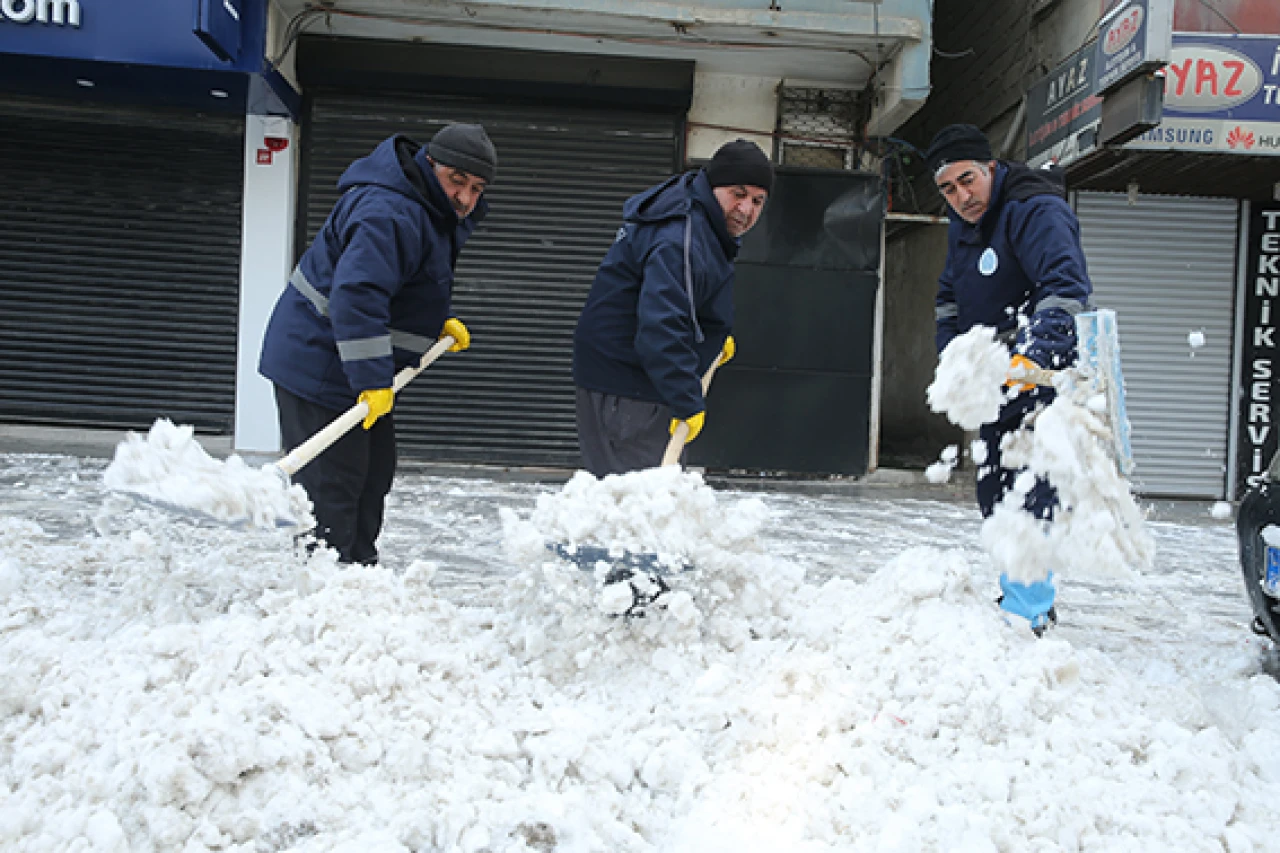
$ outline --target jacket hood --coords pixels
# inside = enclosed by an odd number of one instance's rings
[[[623,216],[626,221],[634,222],[655,223],[686,216],[691,208],[692,200],[690,189],[695,173],[687,173],[674,176],[665,181],[629,198],[623,205]]]
[[[1022,201],[1038,195],[1053,195],[1065,200],[1067,196],[1064,171],[1056,167],[1045,169],[1033,169],[1023,164],[1002,162],[1001,165],[1007,170],[1004,180],[1004,188],[1005,198],[1012,201]]]
[[[716,198],[704,171],[700,170],[675,176],[628,199],[623,206],[624,220],[629,222],[654,223],[686,218],[691,212],[695,204],[702,208],[716,235],[724,247],[728,257],[732,258],[736,252],[739,242],[728,233],[723,210]]]
[[[455,227],[460,220],[426,159],[425,148],[407,136],[397,135],[381,142],[369,155],[353,162],[338,180],[338,189],[344,192],[354,187],[371,185],[382,187],[408,197],[425,207],[433,220],[446,227]],[[486,200],[482,197],[469,218],[476,222],[482,219],[488,209]]]

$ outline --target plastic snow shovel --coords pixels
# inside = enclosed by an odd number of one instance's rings
[[[159,481],[113,479],[110,465],[105,478],[107,487],[154,506],[198,519],[239,528],[251,524],[258,526],[295,527],[300,523],[289,509],[288,491],[291,477],[364,420],[370,410],[365,402],[357,402],[354,406],[279,460],[262,466],[257,472],[246,467],[237,457],[224,463],[216,463],[200,450],[200,459],[189,457],[169,464],[177,469],[190,468],[201,462],[209,477],[217,479],[220,474],[230,482],[233,472],[242,481],[240,486],[220,492],[215,488],[183,490],[163,481],[163,469]],[[397,394],[455,343],[454,338],[447,335],[440,338],[421,358],[418,363],[401,369],[394,377],[392,388]],[[245,510],[232,515],[231,509]],[[231,471],[234,464],[239,470]],[[118,447],[117,458],[122,454]]]
[[[295,474],[362,421],[369,413],[369,406],[363,402],[359,402],[305,442],[294,449],[281,459],[272,464],[278,469],[286,482]],[[444,335],[422,356],[418,364],[405,367],[395,375],[392,387],[397,394],[409,383],[455,343],[454,337]]]
[[[605,584],[612,582],[610,578],[618,579],[642,572],[660,580],[661,576],[690,569],[688,562],[663,560],[655,553],[646,552],[616,551],[597,545],[570,545],[563,543],[548,543],[546,548],[562,559],[587,571],[594,571],[598,564],[603,562],[610,567]],[[687,423],[681,422],[675,428],[662,458],[661,466],[678,464],[686,443],[689,429]],[[708,392],[712,379],[721,361],[718,357],[703,375],[701,384],[704,397]]]
[[[1120,363],[1118,334],[1115,311],[1106,309],[1076,314],[1075,323],[1078,343],[1079,361],[1073,371],[1084,377],[1087,389],[1091,394],[1104,396],[1110,435],[1111,451],[1119,473],[1126,478],[1130,476],[1134,468],[1130,436],[1131,428],[1127,415],[1124,384]],[[1027,381],[1040,385],[1053,385],[1055,378],[1068,371],[1017,368],[1009,374],[1011,379]]]

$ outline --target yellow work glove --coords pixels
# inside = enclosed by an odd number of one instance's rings
[[[1006,387],[1013,387],[1019,392],[1030,391],[1036,387],[1035,382],[1019,382],[1018,378],[1030,375],[1040,370],[1039,366],[1025,355],[1018,354],[1011,358],[1009,378],[1005,383]]]
[[[722,366],[732,359],[736,353],[736,346],[734,337],[730,334],[726,339],[719,357],[718,366]]]
[[[368,405],[369,411],[363,422],[363,428],[368,431],[379,418],[391,411],[394,399],[394,391],[390,388],[383,389],[372,389],[361,392],[357,401]]]
[[[469,348],[471,339],[469,331],[463,323],[456,318],[445,320],[440,337],[449,336],[454,337],[455,343],[450,347],[449,352],[459,352]]]
[[[685,439],[686,444],[693,441],[702,430],[705,420],[705,412],[699,412],[686,420],[676,419],[672,419],[669,430],[673,436],[679,424],[684,423],[688,424],[689,432]]]

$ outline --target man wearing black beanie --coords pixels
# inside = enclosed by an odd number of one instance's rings
[[[1075,362],[1077,355],[1074,315],[1090,307],[1091,285],[1081,244],[1078,219],[1066,201],[1065,185],[1058,171],[1033,170],[1022,164],[995,160],[988,138],[973,125],[957,124],[941,129],[924,157],[950,210],[947,256],[936,299],[936,343],[939,353],[956,337],[977,325],[991,327],[1010,348],[1012,376],[1021,368],[1063,369]],[[1053,401],[1054,388],[1010,382],[1009,399],[994,422],[980,427],[977,496],[983,517],[991,516],[1002,501],[1049,523],[1058,505],[1057,493],[1043,477],[1024,495],[1013,487],[1022,471],[1002,465],[1003,439],[1023,426],[1024,418]],[[1015,579],[1002,572],[1000,607],[1025,619],[1038,635],[1055,621],[1053,574],[1050,566],[1018,566]]]
[[[372,153],[352,163],[337,183],[342,193],[324,225],[298,263],[276,305],[266,331],[258,371],[274,383],[283,448],[294,449],[359,401],[369,408],[361,429],[353,429],[294,477],[308,491],[316,521],[315,537],[335,549],[341,563],[377,563],[377,542],[396,465],[393,380],[397,370],[417,361],[439,337],[450,336],[452,352],[469,348],[470,332],[451,312],[453,269],[458,253],[488,208],[482,194],[496,176],[497,152],[481,125],[449,124],[437,133],[426,147],[400,134],[383,141]]]
[[[623,222],[616,239],[599,268],[575,330],[573,360],[579,444],[587,470],[598,477],[658,466],[670,436],[683,421],[691,442],[703,427],[706,406],[700,379],[715,359],[723,363],[733,357],[733,264],[741,238],[757,221],[773,184],[774,170],[768,156],[754,143],[740,139],[721,146],[703,169],[674,177],[629,199],[623,207]]]

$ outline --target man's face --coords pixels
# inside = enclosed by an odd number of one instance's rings
[[[485,180],[455,167],[433,162],[433,169],[439,183],[449,198],[452,206],[460,219],[468,216],[474,209],[487,185]]]
[[[967,160],[946,165],[935,176],[936,185],[952,209],[963,219],[971,224],[978,222],[989,206],[995,173],[995,163]]]
[[[734,237],[740,237],[753,227],[763,209],[768,193],[762,188],[749,185],[729,185],[714,188],[713,191],[724,212],[728,232]]]

